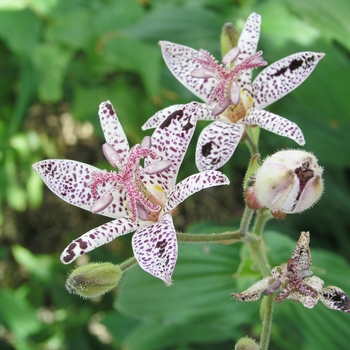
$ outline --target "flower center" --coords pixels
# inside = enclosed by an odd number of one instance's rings
[[[194,56],[193,59],[199,63],[203,68],[193,70],[191,73],[192,77],[206,79],[213,78],[217,80],[217,84],[213,88],[209,94],[207,103],[210,105],[216,104],[213,109],[213,115],[215,116],[220,114],[228,108],[229,106],[234,109],[238,106],[241,99],[241,95],[242,89],[238,83],[239,77],[243,71],[249,70],[267,65],[267,62],[262,59],[262,51],[258,52],[235,65],[233,65],[240,53],[240,49],[237,47],[233,47],[224,57],[222,61],[223,64],[219,64],[209,52],[201,49],[199,56]],[[244,104],[237,108],[241,109],[235,115],[242,115],[242,107]]]
[[[132,215],[131,220],[135,221],[139,218],[142,220],[148,220],[149,212],[158,212],[161,208],[157,200],[146,187],[142,179],[144,174],[150,175],[159,173],[170,168],[172,164],[169,160],[160,160],[156,153],[150,149],[150,138],[140,144],[135,145],[130,151],[129,155],[125,164],[115,149],[107,143],[103,145],[103,151],[107,159],[112,166],[119,168],[119,172],[113,171],[109,171],[96,172],[92,174],[92,180],[89,186],[93,197],[95,201],[90,210],[94,213],[101,212],[110,205],[116,198],[114,196],[117,191],[119,195],[126,193],[129,204],[127,209],[131,210]],[[148,157],[155,160],[147,165],[143,169],[140,164],[141,159],[144,159]],[[117,203],[118,206],[124,203]]]

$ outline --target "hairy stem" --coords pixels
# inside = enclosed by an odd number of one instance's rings
[[[263,208],[259,210],[258,209],[257,213],[253,227],[252,231],[254,235],[261,236],[264,228],[267,221],[273,217],[269,209],[265,208]]]
[[[132,267],[136,265],[137,263],[137,259],[136,261],[135,257],[130,257],[130,258],[119,264],[120,269],[121,267],[122,272],[124,272],[128,270]]]
[[[272,216],[269,210],[265,209],[260,209],[257,213],[253,227],[253,234],[257,239],[257,241],[247,244],[251,254],[256,264],[259,268],[261,272],[263,278],[268,277],[271,273],[271,268],[267,258],[266,252],[265,243],[262,237],[262,233],[266,223]],[[263,298],[261,306],[262,330],[260,344],[260,350],[267,350],[269,343],[271,331],[273,314],[273,308],[275,299],[275,295],[273,294]]]
[[[248,231],[252,217],[254,213],[254,210],[251,209],[246,205],[241,219],[239,231],[242,238],[243,237],[248,233]]]
[[[265,295],[261,305],[262,323],[262,331],[260,341],[260,350],[267,350],[269,345],[271,329],[272,325],[273,313],[273,309],[275,301],[275,294],[271,294],[271,295],[266,296]]]
[[[256,242],[259,238],[253,235],[248,233],[243,239],[239,230],[237,231],[231,231],[220,233],[207,234],[185,233],[177,232],[177,236],[178,242],[183,243],[218,243],[231,244],[239,242],[243,242],[248,243]]]

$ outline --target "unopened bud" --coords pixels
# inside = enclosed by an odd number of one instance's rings
[[[248,337],[244,337],[240,339],[239,339],[235,346],[234,350],[258,350],[259,348],[259,347],[255,340]]]
[[[309,153],[301,150],[285,150],[276,153],[265,160],[258,171],[255,179],[254,192],[260,204],[270,209],[272,214],[295,213],[301,212],[309,208],[315,204],[322,194],[323,190],[323,180],[322,178],[323,168],[318,165],[316,157]],[[280,215],[275,216],[280,218]]]
[[[77,294],[85,298],[92,298],[97,297],[106,293],[117,286],[122,276],[122,271],[119,266],[111,263],[91,263],[86,265],[80,266],[71,272],[66,282],[66,287],[69,292]]]
[[[220,41],[221,43],[221,48],[222,56],[225,57],[225,56],[232,48],[237,47],[238,42],[240,35],[239,31],[238,31],[232,23],[225,23],[224,27],[222,29]]]

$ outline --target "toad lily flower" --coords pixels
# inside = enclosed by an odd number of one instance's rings
[[[309,232],[302,232],[291,258],[288,263],[274,268],[271,272],[271,276],[259,281],[242,293],[233,293],[232,296],[241,301],[253,301],[258,300],[261,294],[267,295],[280,291],[275,300],[280,303],[286,299],[290,299],[301,302],[306,308],[313,308],[319,300],[328,308],[350,313],[350,298],[339,288],[334,286],[330,286],[323,288],[324,281],[316,276],[312,276],[313,272],[310,269],[312,261],[309,248],[310,236]]]
[[[62,253],[61,261],[66,264],[70,263],[80,256],[125,234],[136,231],[131,240],[135,257],[144,270],[161,279],[169,286],[172,282],[171,278],[177,258],[177,240],[172,218],[178,205],[189,196],[202,189],[229,183],[227,177],[216,171],[209,171],[193,175],[176,184],[176,178],[183,158],[194,131],[198,116],[207,113],[206,109],[196,102],[183,106],[173,113],[164,110],[163,122],[154,132],[152,138],[146,137],[141,144],[129,149],[127,138],[110,102],[100,103],[99,114],[101,124],[107,143],[103,145],[103,151],[107,159],[113,167],[118,168],[118,172],[98,169],[90,165],[70,160],[44,160],[33,165],[49,188],[58,196],[69,203],[90,211],[116,219],[93,229],[73,241]],[[144,159],[144,168],[139,164]]]
[[[311,73],[324,54],[312,52],[300,52],[281,59],[263,70],[252,82],[252,69],[268,64],[263,60],[261,51],[256,52],[260,31],[261,17],[254,12],[248,18],[239,39],[238,44],[225,55],[220,65],[209,53],[204,50],[197,51],[191,48],[162,40],[160,44],[164,60],[170,70],[178,80],[212,109],[212,115],[206,119],[215,120],[202,131],[197,144],[196,159],[197,166],[200,171],[219,168],[230,159],[247,126],[255,125],[282,136],[288,137],[301,145],[305,144],[304,137],[299,127],[294,123],[282,117],[264,110],[265,107],[287,94],[301,84]],[[144,128],[155,127],[158,116],[148,121]]]

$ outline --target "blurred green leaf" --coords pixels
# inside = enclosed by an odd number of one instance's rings
[[[23,10],[22,11],[10,12],[0,11],[0,35],[6,43],[10,49],[20,55],[31,56],[39,43],[39,33],[41,25],[39,18],[34,15],[30,10]]]
[[[44,282],[48,282],[51,280],[53,259],[50,255],[35,255],[26,249],[18,245],[12,247],[12,253],[18,264],[22,265],[24,269],[25,269],[38,279]]]
[[[116,305],[120,311],[145,322],[143,326],[138,327],[128,336],[126,343],[129,349],[151,349],[153,344],[154,349],[177,344],[194,341],[201,342],[228,339],[233,336],[238,337],[242,335],[238,327],[252,319],[252,310],[257,309],[253,304],[245,305],[230,300],[230,294],[235,290],[235,282],[233,275],[237,270],[239,262],[239,245],[232,246],[212,245],[180,245],[178,262],[173,276],[174,285],[168,288],[164,286],[163,282],[149,275],[137,267],[127,272],[121,284]],[[174,333],[178,335],[176,339],[169,336]],[[153,333],[149,330],[153,328]]]
[[[55,15],[53,21],[47,29],[46,33],[48,42],[52,42],[58,44],[66,45],[72,48],[77,49],[85,47],[88,43],[92,35],[91,29],[91,15],[87,9],[82,9],[76,8],[72,6],[69,12],[59,13]]]
[[[21,10],[26,8],[28,3],[31,0],[1,0],[0,3],[0,9],[1,11],[14,10]]]
[[[15,335],[20,338],[25,338],[34,333],[38,331],[42,326],[37,317],[35,311],[20,293],[17,293],[11,290],[5,289],[0,292],[0,297],[1,301],[0,306],[0,318],[4,325],[14,332]]]
[[[156,43],[160,40],[172,41],[198,49],[203,47],[213,53],[219,53],[219,39],[222,27],[224,23],[221,17],[213,12],[198,6],[188,7],[184,7],[168,4],[159,4],[140,21],[132,26],[122,30],[123,33],[131,37]]]
[[[144,9],[139,1],[135,0],[115,0],[101,3],[99,8],[94,15],[92,19],[93,23],[94,29],[97,35],[104,35],[108,36],[113,35],[113,33],[118,35],[118,31],[122,28],[129,25],[133,26],[137,21],[141,19],[144,14]]]
[[[327,0],[310,0],[306,1],[298,0],[286,0],[287,4],[291,7],[293,12],[297,13],[304,21],[312,25],[321,31],[323,36],[336,40],[349,50],[350,50],[350,44],[348,39],[350,36],[350,25],[349,21],[350,15],[350,8],[348,0],[337,0],[331,2]]]
[[[38,91],[40,99],[44,102],[54,102],[60,100],[63,96],[63,84],[66,73],[67,66],[73,54],[72,50],[55,45],[45,44],[37,47],[35,58],[35,64],[40,76]]]

